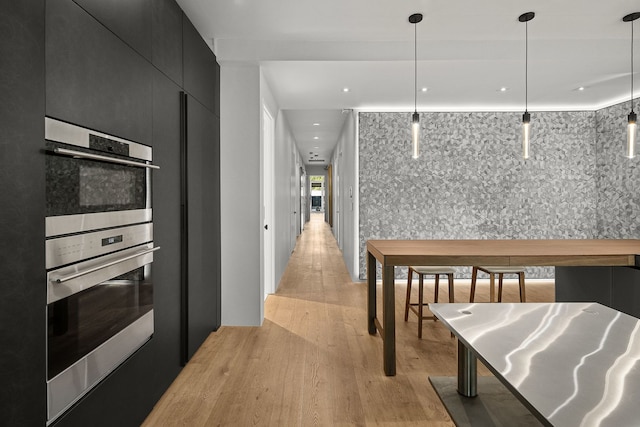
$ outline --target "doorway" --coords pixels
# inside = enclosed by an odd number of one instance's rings
[[[273,116],[269,112],[266,107],[263,107],[263,189],[263,254],[264,276],[264,298],[275,292],[274,265],[274,245],[273,222],[274,212],[273,199],[274,145],[275,129]]]
[[[321,175],[309,175],[310,187],[310,213],[325,213],[325,193],[324,186],[325,182],[325,177]]]

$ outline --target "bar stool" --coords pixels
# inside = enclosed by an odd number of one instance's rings
[[[434,302],[438,303],[439,285],[439,279],[440,275],[447,275],[449,288],[449,302],[454,303],[454,289],[453,276],[455,271],[453,268],[440,266],[409,266],[408,275],[408,279],[404,320],[408,320],[409,308],[418,316],[418,337],[422,339],[422,324],[423,319],[431,319],[436,320],[435,316],[423,316],[423,308],[425,304],[423,298],[424,292],[423,288],[425,275],[435,275]],[[410,299],[412,282],[414,272],[418,274],[419,278],[419,294],[417,303],[411,303]]]
[[[517,274],[519,278],[520,302],[526,302],[525,287],[524,277],[525,273],[525,268],[520,266],[474,266],[472,272],[472,276],[470,294],[470,302],[474,303],[477,276],[478,270],[489,274],[490,280],[490,302],[494,302],[495,296],[495,276],[497,273],[499,282],[498,293],[498,302],[502,302],[503,276],[506,274]]]

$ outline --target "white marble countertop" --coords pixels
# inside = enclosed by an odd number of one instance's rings
[[[555,426],[640,426],[640,320],[597,303],[528,303],[500,304],[478,303],[474,304],[429,304],[431,311],[537,416],[545,419]]]

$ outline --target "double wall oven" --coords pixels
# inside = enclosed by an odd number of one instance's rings
[[[52,422],[150,339],[154,330],[151,270],[154,253],[159,248],[154,246],[151,200],[151,181],[153,168],[151,147],[47,117],[45,121],[46,167],[46,234],[45,239],[47,282],[47,369],[48,423]]]

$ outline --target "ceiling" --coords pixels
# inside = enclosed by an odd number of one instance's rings
[[[622,22],[622,16],[640,10],[639,0],[538,0],[534,2],[519,0],[335,0],[313,1],[286,0],[176,0],[213,49],[221,65],[236,63],[259,63],[275,98],[285,114],[306,164],[326,164],[309,159],[329,160],[346,116],[342,110],[381,111],[414,111],[414,30],[417,30],[417,111],[523,111],[525,101],[525,25],[517,20],[521,13],[532,11],[537,15],[528,24],[528,111],[575,110],[594,110],[630,99],[631,24]],[[640,20],[635,22],[635,75],[640,71],[639,50]],[[415,27],[407,21],[410,14],[423,13],[425,19]]]

